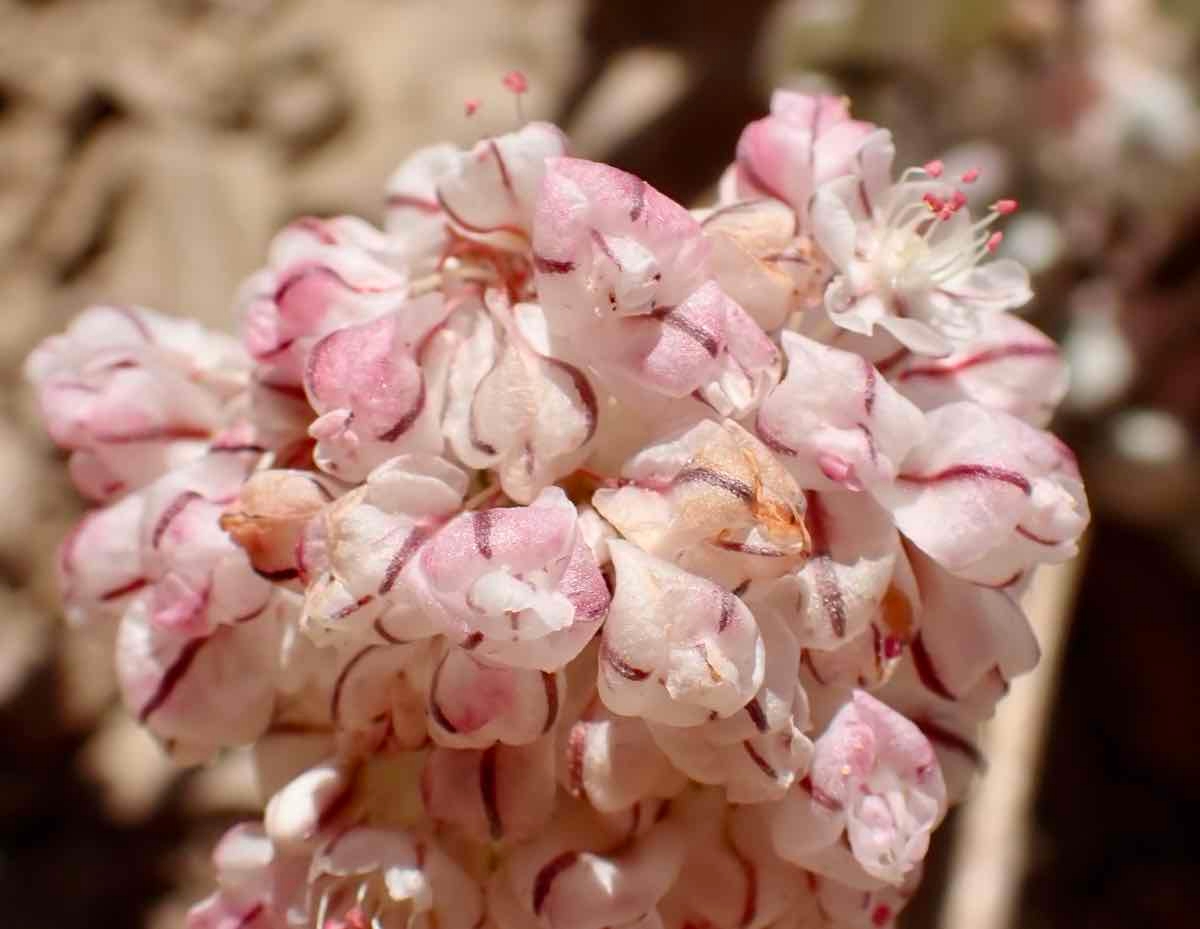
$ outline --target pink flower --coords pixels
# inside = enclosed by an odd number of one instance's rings
[[[741,198],[771,197],[787,204],[800,215],[806,212],[809,199],[819,186],[854,170],[856,157],[863,141],[876,129],[871,123],[850,119],[847,99],[825,95],[812,96],[777,90],[771,99],[771,115],[747,125],[738,142],[735,168],[736,192]]]
[[[811,727],[807,695],[798,684],[799,647],[781,619],[768,610],[758,618],[766,654],[766,665],[762,686],[740,713],[689,727],[677,727],[651,722],[649,728],[656,744],[679,770],[698,783],[723,786],[729,802],[739,804],[760,803],[780,799],[798,778],[807,772],[814,748],[803,732]]]
[[[809,874],[807,882],[811,896],[806,902],[822,920],[835,920],[837,925],[852,929],[890,929],[895,926],[895,918],[915,892],[921,878],[921,867],[913,868],[899,887],[889,885],[865,891],[826,877]]]
[[[510,745],[527,745],[549,733],[558,721],[564,699],[565,681],[562,674],[493,664],[473,655],[471,649],[448,647],[435,665],[428,692],[428,712],[431,736],[439,744],[454,748],[484,748],[498,742]]]
[[[214,849],[213,860],[219,886],[215,893],[192,908],[187,915],[186,929],[287,929],[293,915],[302,915],[309,856],[282,851],[275,847],[258,824],[243,823],[227,831]]]
[[[352,756],[387,751],[411,751],[424,747],[429,741],[426,708],[430,664],[437,650],[433,640],[401,644],[368,644],[356,648],[326,649],[313,656],[314,660],[330,667],[334,673],[321,678],[323,696],[327,694],[330,722],[337,730],[340,750]]]
[[[272,244],[267,267],[249,279],[238,294],[242,341],[257,365],[257,378],[280,389],[298,387],[302,383],[308,352],[318,339],[344,326],[369,320],[400,308],[409,297],[408,274],[386,261],[393,241],[358,219],[318,220],[307,218],[295,221],[276,236]]]
[[[116,664],[122,695],[131,712],[182,759],[194,761],[208,757],[220,748],[253,742],[266,730],[273,710],[282,621],[276,610],[265,610],[243,623],[219,626],[207,634],[191,635],[153,621],[149,599],[143,596],[130,605],[119,627],[116,643]]]
[[[58,553],[58,581],[66,617],[75,626],[103,626],[119,619],[131,599],[145,589],[147,580],[143,572],[139,533],[145,506],[144,494],[133,493],[102,509],[94,510],[85,515],[62,543]]]
[[[175,320],[141,308],[98,306],[83,313],[63,335],[48,338],[30,354],[24,371],[36,390],[43,418],[54,442],[72,452],[70,471],[79,490],[95,500],[108,500],[149,483],[163,473],[201,455],[216,432],[227,424],[229,401],[245,386],[247,362],[229,337],[209,331],[191,321]]]
[[[619,489],[599,488],[592,498],[598,513],[641,549],[700,574],[708,575],[734,588],[747,579],[777,576],[797,567],[807,557],[809,541],[804,522],[804,497],[792,478],[763,444],[733,422],[717,423],[706,419],[672,440],[650,446],[631,459],[623,469]]]
[[[405,304],[402,308],[371,321],[337,329],[314,344],[307,356],[304,378],[305,391],[318,416],[308,430],[317,443],[313,458],[321,469],[343,480],[360,481],[377,465],[404,452],[440,453],[443,443],[428,384],[419,361],[426,337],[445,319],[448,309],[441,295],[428,295]]]
[[[610,713],[595,694],[592,687],[593,695],[577,720],[561,729],[560,772],[566,791],[604,813],[627,810],[642,802],[675,795],[687,785],[687,779],[657,746],[646,724],[642,720]]]
[[[897,886],[925,855],[931,831],[945,813],[945,786],[930,743],[911,722],[864,692],[856,690],[852,701],[841,709],[816,743],[810,783],[794,788],[775,814],[773,834],[778,852],[793,863],[843,879],[849,878],[835,844],[844,828],[855,860],[866,876],[860,880],[870,889],[872,879]]]
[[[999,586],[1014,583],[1037,564],[1065,561],[1077,552],[1077,541],[1088,520],[1088,507],[1073,454],[1056,438],[1008,415],[963,402],[942,406],[927,415],[928,434],[906,457],[896,482],[881,492],[881,499],[893,513],[899,530],[946,569],[974,582]]]
[[[485,749],[463,750],[437,747],[429,755],[422,773],[422,795],[426,811],[434,821],[451,824],[476,841],[517,841],[534,836],[544,828],[554,811],[556,795],[553,739],[548,737],[524,746],[492,745]]]
[[[806,234],[797,235],[797,214],[782,202],[772,199],[756,199],[722,205],[702,216],[701,225],[709,247],[709,267],[717,284],[768,333],[783,327],[791,314],[820,311],[831,270],[829,262]]]
[[[697,222],[685,210],[640,180],[608,166],[562,157],[550,162],[534,221],[533,257],[539,295],[551,332],[563,340],[572,356],[583,358],[602,375],[666,397],[683,398],[696,391],[716,390],[709,402],[730,404],[741,416],[767,386],[778,358],[776,350],[751,318],[710,280],[705,267],[706,245]]]
[[[782,333],[782,344],[789,360],[786,378],[765,398],[757,418],[757,435],[777,454],[802,487],[816,489],[873,490],[894,481],[902,460],[924,435],[925,427],[920,411],[900,395],[869,362],[856,354],[836,349],[791,332]]]
[[[694,791],[683,801],[689,829],[687,851],[680,877],[659,908],[668,926],[738,926],[754,929],[794,926],[789,917],[801,915],[808,890],[806,876],[777,856],[771,844],[769,831],[749,809],[721,804],[719,793]]]
[[[750,595],[753,602],[767,601],[782,611],[803,648],[833,651],[862,634],[873,622],[878,624],[897,646],[904,638],[904,629],[891,630],[881,618],[887,598],[898,597],[894,585],[908,573],[906,557],[890,514],[866,494],[844,492],[809,493],[806,521],[812,540],[811,556],[802,566],[769,586],[754,586]]]
[[[604,929],[611,926],[647,929],[657,924],[655,920],[645,921],[674,882],[684,855],[685,830],[672,815],[657,823],[652,816],[635,816],[625,836],[604,834],[613,828],[588,816],[565,811],[550,833],[514,849],[506,868],[495,873],[488,891],[489,909],[502,929],[518,929],[533,925],[551,926],[555,929]]]
[[[559,669],[578,654],[597,631],[609,608],[609,593],[592,554],[577,530],[577,512],[560,488],[548,488],[529,507],[493,508],[462,514],[443,528],[423,547],[406,572],[406,579],[444,620],[444,631],[481,659],[500,664],[551,671]]]
[[[950,574],[928,558],[914,554],[913,563],[923,599],[919,643],[914,644],[914,663],[918,665],[925,685],[940,697],[951,700],[968,699],[980,685],[999,684],[1002,689],[1014,678],[1033,669],[1039,659],[1039,648],[1032,630],[1020,607],[1008,593],[965,581]]]
[[[191,636],[206,636],[220,625],[234,625],[252,620],[264,610],[274,594],[271,582],[253,569],[244,551],[233,543],[222,527],[222,513],[234,500],[258,458],[257,450],[241,451],[219,451],[166,475],[145,491],[140,533],[141,577],[146,583],[145,598],[150,620],[157,626]]]
[[[597,429],[600,412],[596,391],[581,368],[554,357],[542,312],[535,304],[510,305],[507,299],[494,291],[486,309],[471,302],[457,311],[447,327],[457,331],[456,344],[446,350],[446,398],[443,430],[457,459],[473,469],[494,469],[504,492],[517,502],[528,503],[551,483],[568,475],[583,461]]]
[[[566,139],[555,125],[534,121],[515,132],[481,141],[469,152],[460,153],[449,170],[439,177],[436,189],[437,202],[457,233],[502,249],[520,251],[528,248],[535,205],[548,160],[564,155],[567,149]]]
[[[993,313],[979,317],[977,335],[946,356],[933,358],[905,354],[896,365],[887,369],[888,378],[904,396],[926,411],[959,400],[968,400],[985,407],[1015,416],[1043,428],[1067,390],[1066,366],[1054,342],[1030,324],[1010,313]]]
[[[600,656],[600,695],[614,713],[637,716],[675,726],[695,726],[714,716],[727,718],[742,709],[761,687],[765,671],[765,650],[755,619],[742,601],[724,588],[641,551],[629,542],[615,541],[608,543],[616,573],[616,591],[603,632]]]
[[[368,475],[366,481],[325,508],[297,541],[296,556],[299,572],[308,580],[302,622],[305,633],[317,643],[341,648],[404,642],[427,638],[446,630],[441,618],[424,613],[403,573],[426,542],[458,511],[467,488],[467,475],[444,460],[428,456],[401,455],[385,463]]]
[[[481,887],[431,838],[403,831],[361,826],[348,831],[328,843],[313,856],[308,880],[310,887],[306,917],[313,925],[352,929],[374,918],[384,925],[426,925],[449,929],[470,929],[480,924],[484,914]]]

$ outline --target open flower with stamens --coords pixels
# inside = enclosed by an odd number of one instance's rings
[[[1001,200],[993,203],[984,219],[972,221],[962,191],[924,168],[910,168],[893,184],[889,178],[894,150],[890,135],[882,131],[868,139],[858,157],[859,172],[827,183],[815,193],[810,212],[813,235],[838,269],[825,295],[826,312],[838,327],[869,337],[879,328],[900,345],[917,354],[941,356],[980,334],[979,316],[1020,307],[1032,298],[1027,271],[1012,259],[988,260],[1002,239],[992,224],[1017,209],[1015,200]]]

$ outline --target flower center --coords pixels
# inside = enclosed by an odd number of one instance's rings
[[[972,223],[966,206],[967,198],[960,187],[941,180],[942,166],[936,161],[923,166],[907,169],[893,187],[877,227],[874,265],[877,278],[892,291],[901,292],[917,288],[938,287],[975,266],[985,256],[995,252],[1004,235],[990,228],[1000,218],[1017,210],[1016,200],[1004,199],[994,202],[982,219]],[[978,169],[971,169],[960,176],[964,185],[974,182],[979,176]]]

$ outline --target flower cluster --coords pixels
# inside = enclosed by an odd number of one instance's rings
[[[746,127],[714,208],[692,212],[617,168],[573,158],[559,129],[537,122],[464,151],[443,144],[415,153],[389,180],[383,230],[353,218],[296,220],[238,296],[240,342],[146,309],[97,307],[34,352],[27,366],[52,438],[69,453],[77,487],[99,505],[62,546],[59,571],[69,620],[113,636],[121,689],[130,708],[175,758],[195,764],[231,746],[251,745],[266,805],[262,822],[234,828],[215,850],[218,890],[190,913],[190,929],[602,929],[780,929],[888,927],[917,883],[930,835],[981,764],[975,729],[1039,651],[1017,601],[1037,564],[1071,558],[1089,513],[1072,453],[1042,428],[1065,388],[1054,343],[1008,311],[1031,298],[1026,272],[995,252],[994,221],[1017,207],[1002,200],[973,222],[966,194],[974,173],[950,180],[937,162],[894,175],[890,133],[850,117],[844,100],[778,92],[768,116]]]

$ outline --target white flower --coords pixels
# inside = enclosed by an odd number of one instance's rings
[[[1013,260],[982,261],[997,248],[1002,235],[990,229],[995,220],[1017,208],[1014,200],[997,201],[983,220],[972,222],[962,191],[942,178],[939,164],[906,170],[894,184],[889,178],[894,149],[889,132],[881,130],[865,142],[858,156],[859,173],[834,180],[817,191],[810,208],[813,234],[839,271],[826,291],[825,305],[830,318],[843,329],[869,337],[878,325],[902,346],[918,354],[944,355],[979,333],[980,315],[1018,308],[1031,298],[1027,271]],[[970,171],[962,179],[969,184]]]

